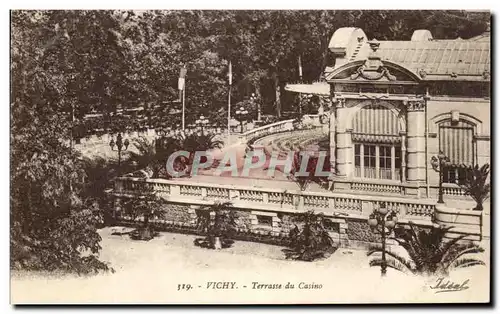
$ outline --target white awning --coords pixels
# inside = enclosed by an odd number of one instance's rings
[[[288,84],[285,86],[285,90],[287,91],[299,93],[309,94],[322,95],[326,96],[330,95],[330,85],[327,83],[321,82],[317,82],[319,83],[307,84]]]

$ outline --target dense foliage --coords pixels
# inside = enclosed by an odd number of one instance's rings
[[[419,229],[410,222],[410,229],[406,229],[398,230],[398,234],[395,239],[400,246],[404,248],[408,255],[408,257],[386,250],[385,254],[389,256],[387,260],[387,266],[399,271],[417,274],[448,274],[450,269],[468,267],[478,265],[484,265],[484,262],[473,257],[472,254],[484,252],[484,249],[470,241],[463,241],[467,235],[462,235],[452,239],[446,239],[445,235],[453,227],[434,227],[430,230]],[[370,266],[379,266],[383,263],[381,258],[377,257],[370,261]],[[367,254],[370,256],[376,253],[381,253],[382,249],[378,247],[371,249]]]
[[[313,211],[309,211],[304,213],[298,214],[295,218],[295,227],[289,232],[290,244],[290,249],[285,249],[284,252],[287,259],[293,259],[305,261],[312,261],[327,257],[333,253],[337,248],[334,244],[333,240],[330,236],[328,231],[329,221],[322,213],[316,213]]]
[[[489,20],[489,13],[453,11],[233,11],[100,11],[13,11],[12,59],[16,76],[29,68],[33,74],[39,70],[37,84],[55,89],[53,95],[64,94],[65,112],[74,112],[76,133],[84,123],[83,114],[96,111],[104,115],[100,123],[105,130],[114,132],[137,126],[135,115],[120,116],[118,108],[143,107],[149,120],[159,115],[155,108],[173,107],[180,110],[179,95],[177,80],[182,64],[187,68],[186,92],[187,124],[192,123],[202,113],[213,122],[223,122],[227,116],[228,78],[228,60],[232,62],[233,83],[232,90],[233,110],[237,110],[240,104],[246,106],[252,92],[262,104],[263,113],[281,115],[283,111],[294,111],[295,95],[284,92],[284,84],[298,80],[298,57],[301,57],[304,81],[318,80],[325,67],[333,62],[328,49],[328,43],[334,31],[341,27],[357,26],[363,29],[369,38],[400,40],[409,40],[415,29],[430,29],[436,38],[467,38],[483,33]],[[167,110],[159,123],[174,126],[180,124],[180,115]],[[250,105],[249,111],[255,116],[255,105]]]

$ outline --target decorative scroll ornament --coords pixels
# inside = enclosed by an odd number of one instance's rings
[[[408,111],[423,111],[425,108],[425,101],[417,100],[419,101],[408,101],[407,103],[407,107]]]
[[[375,39],[371,41],[370,40],[369,44],[372,51],[363,65],[358,68],[355,73],[350,76],[351,80],[355,80],[360,77],[364,78],[364,79],[373,81],[382,79],[384,77],[391,81],[395,81],[396,77],[390,73],[388,69],[384,66],[379,55],[376,52],[380,46],[380,42]]]

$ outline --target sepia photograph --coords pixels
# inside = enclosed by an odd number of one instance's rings
[[[491,300],[491,107],[491,11],[479,10],[10,10],[10,202],[10,303],[14,305],[39,304],[154,304],[158,305],[249,304],[490,304]]]

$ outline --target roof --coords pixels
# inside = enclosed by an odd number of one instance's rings
[[[335,32],[329,45],[329,49],[336,55],[336,65],[332,68],[326,67],[325,72],[326,77],[331,79],[338,68],[357,61],[366,60],[371,53],[370,42],[377,42],[376,56],[383,62],[389,61],[410,71],[417,75],[423,80],[460,80],[471,81],[484,80],[489,81],[491,53],[490,49],[491,33],[487,30],[484,34],[467,39],[462,38],[441,40],[432,38],[432,34],[427,30],[416,30],[410,41],[384,41],[368,40],[361,29],[341,28]]]
[[[452,40],[441,41],[436,41],[381,41],[379,50],[377,52],[382,61],[387,60],[399,64],[417,74],[424,70],[427,75],[438,74],[448,74],[481,75],[486,71],[490,71],[490,42],[481,40]],[[371,50],[369,44],[366,42],[355,57],[348,61],[365,60]]]

